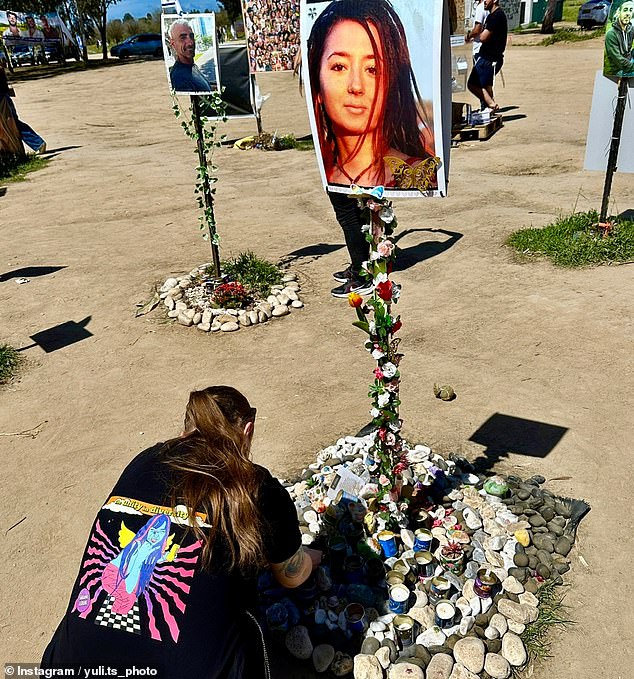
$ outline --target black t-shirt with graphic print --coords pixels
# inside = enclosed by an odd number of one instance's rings
[[[161,443],[139,454],[127,467],[95,519],[66,613],[44,654],[42,666],[116,667],[122,670],[151,669],[148,675],[164,679],[232,679],[258,677],[263,673],[261,658],[252,649],[258,645],[257,630],[244,611],[253,608],[256,593],[255,582],[221,568],[227,553],[220,542],[214,547],[212,568],[204,571],[200,566],[201,546],[191,531],[185,531],[186,512],[184,507],[169,508],[171,470],[160,459]],[[301,540],[296,511],[288,493],[266,469],[259,467],[262,477],[258,505],[267,528],[263,537],[266,557],[272,563],[284,562],[300,548]],[[199,523],[205,530],[207,517],[199,515]]]

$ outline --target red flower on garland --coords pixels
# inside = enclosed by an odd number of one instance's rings
[[[376,379],[380,380],[383,379],[384,376],[382,371],[380,367],[377,366],[374,370],[374,374],[376,378]]]
[[[385,441],[386,435],[387,435],[387,431],[386,428],[382,427],[378,429],[378,436],[381,441]]]
[[[376,289],[377,293],[382,300],[386,301],[391,301],[392,297],[392,282],[389,280],[377,284]]]
[[[391,329],[391,332],[394,333],[398,332],[398,330],[400,330],[402,326],[402,323],[400,319],[394,323],[394,324]]]

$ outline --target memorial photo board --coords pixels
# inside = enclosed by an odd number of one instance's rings
[[[180,95],[203,95],[219,89],[219,77],[216,34],[214,13],[208,14],[184,14],[180,16],[169,14],[162,15],[162,28],[164,57],[170,89]]]
[[[614,0],[611,6],[608,19],[606,23],[606,31],[604,49],[604,63],[603,72],[606,77],[617,78],[634,78],[634,56],[633,52],[634,36],[634,0]]]
[[[310,122],[323,184],[330,191],[350,193],[352,185],[367,187],[383,186],[387,197],[418,197],[445,196],[447,191],[451,109],[451,61],[448,25],[443,0],[363,0],[301,1],[302,72]]]
[[[252,73],[274,71],[293,71],[295,57],[299,48],[299,0],[242,0],[242,4],[244,19],[244,25],[249,53],[250,68]]]
[[[0,11],[0,36],[8,57],[12,59],[13,65],[18,66],[40,63],[46,63],[48,59],[59,61],[67,57],[79,57],[77,46],[72,34],[56,12],[39,12],[35,11],[19,12],[9,9]]]

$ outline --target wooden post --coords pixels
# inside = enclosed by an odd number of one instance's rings
[[[606,222],[613,175],[616,171],[619,148],[628,88],[628,78],[621,78],[619,84],[616,108],[608,160],[599,222],[602,223]]]
[[[216,278],[220,279],[221,273],[219,250],[215,240],[216,230],[215,226],[214,201],[209,180],[207,173],[203,174],[203,196],[205,207],[211,214],[211,224],[207,221],[209,238],[212,252],[212,259],[215,271]],[[197,146],[200,166],[207,168],[207,160],[204,146],[203,127],[201,119],[201,115],[200,102],[198,96],[191,96],[192,110],[193,121],[197,136]]]

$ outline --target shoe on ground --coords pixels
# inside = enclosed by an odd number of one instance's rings
[[[353,292],[363,296],[371,293],[373,289],[373,285],[371,282],[367,282],[352,278],[345,283],[331,290],[332,296],[338,298],[347,298],[349,294]]]
[[[492,109],[490,107],[486,107],[482,109],[481,109],[480,113],[483,115],[490,114],[492,113]]]
[[[353,276],[352,267],[348,266],[347,268],[341,271],[333,273],[332,275],[335,280],[341,283],[345,283],[349,281]]]
[[[37,153],[42,154],[43,154],[46,152],[47,148],[46,142],[45,142],[37,149]]]

